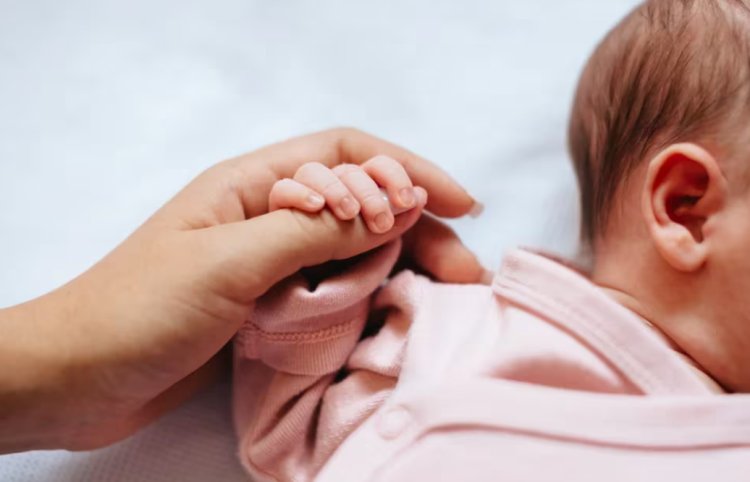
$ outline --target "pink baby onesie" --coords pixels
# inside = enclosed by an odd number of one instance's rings
[[[241,460],[255,480],[392,481],[707,481],[750,481],[750,395],[714,395],[680,356],[634,314],[618,304],[579,273],[551,259],[519,249],[507,255],[491,286],[442,284],[405,270],[381,287],[396,260],[401,245],[392,243],[358,259],[349,267],[312,288],[301,273],[283,281],[262,298],[235,341],[234,411]]]

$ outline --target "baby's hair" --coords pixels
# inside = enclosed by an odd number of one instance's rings
[[[605,233],[618,192],[624,181],[642,161],[673,142],[691,141],[720,149],[731,149],[730,137],[750,132],[746,125],[750,120],[750,0],[649,0],[639,6],[617,25],[596,48],[581,76],[572,111],[569,127],[569,146],[580,189],[582,242],[591,247],[597,237]]]

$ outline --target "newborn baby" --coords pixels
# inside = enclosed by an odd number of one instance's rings
[[[609,480],[746,480],[750,471],[750,397],[721,393],[750,391],[750,263],[745,253],[750,243],[750,168],[744,152],[750,115],[750,4],[740,0],[652,0],[639,7],[610,32],[591,57],[579,84],[570,124],[570,144],[581,193],[583,240],[592,261],[586,274],[559,259],[520,249],[506,255],[490,286],[440,284],[405,270],[381,286],[396,263],[400,246],[395,242],[351,261],[333,275],[301,273],[276,286],[261,299],[235,342],[235,421],[240,439],[240,458],[256,480]],[[414,187],[396,161],[380,157],[362,167],[344,166],[331,171],[315,163],[302,168],[295,179],[280,181],[271,194],[270,207],[319,211],[327,206],[342,220],[361,214],[373,230],[382,230],[394,219],[378,187],[398,210],[424,202],[425,191]]]

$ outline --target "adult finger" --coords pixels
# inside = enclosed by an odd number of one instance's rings
[[[349,128],[339,128],[307,135],[269,146],[249,154],[225,162],[237,173],[232,182],[233,187],[241,196],[245,211],[250,217],[264,213],[267,205],[267,195],[274,181],[287,177],[292,177],[298,168],[307,162],[316,161],[330,168],[343,163],[362,164],[379,155],[385,155],[396,160],[402,165],[414,184],[421,186],[429,193],[427,209],[436,215],[443,217],[460,217],[472,211],[476,203],[466,190],[439,167],[423,158],[401,147],[358,130]]]
[[[337,175],[355,197],[362,208],[362,215],[371,230],[378,233],[383,233],[389,230],[393,224],[394,220],[394,216],[387,201],[384,197],[375,181],[359,166],[351,164],[343,164],[333,168],[333,172]]]
[[[408,257],[420,268],[441,281],[451,283],[486,283],[489,274],[476,257],[460,240],[456,233],[448,226],[433,217],[423,215],[414,227],[408,231],[404,237],[404,256]]]
[[[346,259],[373,249],[401,236],[417,221],[426,202],[427,195],[423,189],[416,188],[417,207],[396,217],[393,227],[386,233],[372,233],[360,216],[350,221],[341,221],[327,210],[311,215],[300,211],[283,209],[262,215],[246,221],[221,225],[196,232],[195,258],[203,267],[196,267],[197,271],[210,278],[221,292],[241,304],[250,303],[278,281],[304,267],[318,265],[334,259]]]

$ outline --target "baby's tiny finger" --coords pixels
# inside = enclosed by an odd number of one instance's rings
[[[326,202],[337,218],[344,220],[349,220],[354,218],[360,213],[360,206],[353,194],[336,174],[329,168],[319,163],[311,162],[300,167],[295,175],[295,180],[307,186],[320,194],[325,198]]]
[[[316,212],[322,209],[325,204],[325,199],[318,193],[303,184],[291,179],[282,179],[273,185],[269,195],[269,212],[286,208],[293,208],[308,212]]]
[[[333,168],[333,170],[339,177],[349,190],[357,199],[362,208],[362,214],[370,230],[375,233],[382,233],[386,232],[392,228],[394,221],[394,217],[387,200],[383,198],[381,191],[375,181],[359,166],[351,164],[343,164]]]
[[[412,182],[403,166],[398,161],[386,156],[380,155],[369,160],[362,165],[362,169],[381,186],[385,188],[387,192],[392,206],[403,209],[410,209],[415,206],[416,201]]]
[[[401,207],[392,203],[388,194],[385,188],[381,187],[379,189],[382,198],[390,207],[391,211],[394,216],[398,216],[398,215],[411,210],[412,208]],[[418,188],[414,188],[416,196],[417,189]]]

